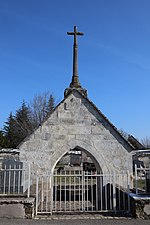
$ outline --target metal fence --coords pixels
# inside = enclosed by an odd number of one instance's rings
[[[130,178],[128,173],[118,174],[100,174],[89,172],[71,170],[69,171],[60,171],[59,174],[56,170],[53,175],[44,175],[46,176],[39,175],[37,176],[36,187],[36,214],[48,213],[69,212],[115,212],[119,211],[130,212],[130,196],[129,198],[130,190]]]
[[[136,164],[135,166],[135,170],[134,174],[135,172],[134,176],[135,174],[134,178],[135,178],[134,182],[134,186],[136,194],[137,195],[146,194],[150,194],[150,168],[144,168],[142,167],[138,168]]]
[[[30,165],[26,165],[21,162],[17,163],[9,164],[4,164],[0,170],[0,195],[24,195],[28,197],[30,196]]]

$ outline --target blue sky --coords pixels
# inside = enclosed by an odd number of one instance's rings
[[[28,104],[37,93],[41,93],[49,91],[56,97],[57,102],[62,101],[64,89],[70,85],[72,73],[72,53],[73,37],[67,36],[66,31],[73,31],[73,26],[77,25],[79,31],[85,32],[84,36],[78,38],[79,50],[79,76],[82,86],[88,90],[88,96],[107,117],[118,129],[122,129],[140,139],[150,135],[150,27],[150,0],[45,0],[0,0],[0,128],[2,128],[10,113],[15,111],[22,105],[23,98]]]

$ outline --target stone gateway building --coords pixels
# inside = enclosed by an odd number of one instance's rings
[[[132,160],[133,150],[135,150],[134,144],[135,140],[131,137],[132,143],[127,141],[120,133],[117,129],[93,103],[87,96],[87,90],[82,87],[79,80],[78,71],[78,51],[77,36],[84,33],[78,32],[76,26],[74,26],[74,31],[67,34],[74,36],[73,55],[73,73],[71,82],[69,86],[64,92],[64,98],[55,108],[47,119],[29,136],[18,146],[18,149],[9,150],[5,149],[1,150],[0,169],[0,192],[1,196],[0,205],[0,217],[6,216],[9,217],[22,217],[32,218],[36,215],[42,214],[49,215],[61,213],[86,212],[98,212],[117,213],[125,215],[129,214],[136,215],[136,204],[132,198],[131,191],[134,183],[137,194],[138,188],[137,168],[134,178],[132,168],[133,165]],[[149,179],[147,179],[147,189],[149,192]],[[145,207],[149,207],[149,203],[145,202]]]
[[[138,197],[138,179],[137,166],[133,177],[132,165],[133,166],[132,160],[133,150],[143,147],[130,135],[130,143],[123,137],[117,129],[95,105],[87,98],[87,90],[82,87],[79,81],[78,70],[78,54],[77,35],[83,35],[83,33],[77,31],[76,25],[73,32],[68,32],[69,35],[74,35],[73,56],[73,71],[72,80],[69,87],[64,90],[64,98],[51,113],[51,115],[29,136],[17,147],[20,149],[9,150],[5,149],[1,150],[0,165],[0,217],[12,217],[31,218],[40,214],[51,215],[55,213],[80,212],[100,212],[107,213],[123,215],[130,215],[142,217],[150,216],[149,209],[149,200],[146,198],[145,202],[137,200],[133,201],[133,197]],[[145,172],[147,193],[149,193],[149,172]],[[130,192],[134,183],[136,190],[136,194]],[[142,177],[141,185],[143,182],[143,172]],[[140,149],[137,153],[141,153]],[[140,188],[140,194],[142,189]]]
[[[83,35],[83,33],[77,31],[76,25],[73,32],[68,32],[69,35],[74,35],[73,56],[73,71],[72,80],[69,87],[64,90],[64,98],[57,106],[46,121],[42,124],[28,137],[19,145],[20,159],[23,164],[30,163],[31,169],[31,182],[28,186],[28,194],[30,190],[36,197],[36,215],[40,213],[69,212],[75,211],[79,212],[90,211],[118,211],[122,210],[126,212],[130,211],[129,187],[130,179],[130,175],[132,172],[132,156],[131,152],[133,148],[122,136],[115,127],[95,105],[87,98],[87,90],[82,87],[79,81],[78,70],[78,54],[77,35]]]
[[[132,169],[132,158],[130,152],[132,149],[128,143],[120,134],[117,130],[101,112],[97,109],[95,105],[76,88],[73,87],[69,94],[64,99],[55,109],[47,120],[31,135],[20,145],[20,161],[30,161],[34,168],[34,170],[49,171],[53,171],[58,161],[70,150],[77,149],[87,153],[93,160],[95,164],[101,173],[109,173],[112,171],[120,172],[129,170],[131,173]]]
[[[74,32],[68,32],[68,34],[74,35],[73,58],[73,73],[72,80],[69,87],[65,90],[63,99],[54,110],[46,121],[36,130],[19,146],[20,154],[20,160],[30,162],[34,171],[47,172],[54,173],[53,172],[57,164],[65,154],[72,150],[81,151],[87,154],[87,157],[90,157],[95,165],[96,169],[98,173],[106,173],[126,171],[132,172],[132,157],[130,152],[133,150],[132,146],[124,139],[115,127],[95,105],[88,99],[86,90],[80,85],[78,74],[78,64],[77,60],[78,54],[77,35],[83,35],[83,33],[77,32],[76,25],[74,28]]]

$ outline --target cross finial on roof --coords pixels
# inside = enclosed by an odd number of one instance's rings
[[[71,92],[75,89],[79,91],[80,93],[86,97],[87,97],[87,90],[83,89],[80,84],[78,74],[78,48],[77,39],[77,35],[84,35],[84,33],[80,32],[77,31],[77,27],[75,25],[74,28],[74,32],[67,32],[68,35],[73,35],[74,37],[73,54],[73,69],[72,82],[70,84],[69,88],[66,89],[64,93],[65,97]]]
[[[77,35],[83,35],[85,34],[81,32],[77,32],[77,28],[78,27],[74,26],[74,32],[67,32],[68,35],[74,35],[74,39],[73,52],[73,72],[72,81],[70,85],[70,87],[81,87],[80,82],[79,84],[78,69],[78,50],[77,39]]]

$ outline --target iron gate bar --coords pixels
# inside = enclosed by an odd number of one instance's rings
[[[16,166],[16,164],[12,165],[11,164],[7,165],[5,164],[0,170],[0,195],[26,195],[28,198],[30,195],[30,170],[29,166],[25,169],[23,163],[23,167],[20,165]],[[28,163],[27,165],[29,165]]]
[[[36,214],[44,213],[65,212],[112,212],[116,213],[116,211],[130,211],[130,199],[129,195],[130,185],[130,179],[129,174],[96,174],[88,173],[84,171],[79,171],[68,171],[54,171],[54,175],[41,176],[37,175],[36,190]],[[120,187],[125,185],[126,182],[126,186],[127,192],[121,190]]]

